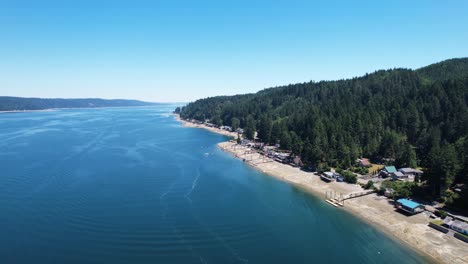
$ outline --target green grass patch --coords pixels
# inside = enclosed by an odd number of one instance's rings
[[[437,225],[442,226],[443,222],[442,220],[435,220],[430,222],[432,222],[432,223]]]

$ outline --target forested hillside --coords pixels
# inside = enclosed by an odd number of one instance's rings
[[[146,102],[135,100],[124,100],[118,99],[114,100],[96,99],[53,99],[31,98],[14,97],[0,96],[0,111],[34,110],[39,110],[57,108],[83,108],[106,107],[115,107],[138,106],[142,106],[151,105],[155,103]]]
[[[456,58],[437,63],[418,69],[417,71],[419,75],[432,81],[438,80],[442,81],[444,80],[457,79],[468,78],[468,58]]]
[[[246,136],[251,138],[256,130],[260,141],[272,144],[279,143],[281,147],[301,156],[304,163],[309,166],[326,165],[344,168],[351,166],[357,157],[368,157],[375,161],[391,163],[399,167],[407,166],[414,167],[419,166],[425,169],[425,181],[432,195],[446,195],[449,188],[459,184],[468,184],[468,58],[443,61],[417,70],[404,69],[382,70],[357,78],[335,81],[309,82],[267,89],[254,94],[215,97],[198,100],[178,110],[182,118],[202,120],[208,119],[216,125],[239,125],[247,131]],[[462,201],[457,194],[449,193],[458,201]],[[468,204],[468,195],[464,195],[465,204]]]

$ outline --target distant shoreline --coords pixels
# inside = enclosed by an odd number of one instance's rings
[[[468,263],[468,246],[463,242],[453,237],[449,237],[433,229],[428,226],[430,219],[426,214],[422,213],[411,216],[406,216],[396,211],[386,198],[372,194],[363,197],[346,200],[343,209],[367,223],[372,225],[390,237],[395,239],[417,252],[426,260],[430,263]],[[361,187],[356,185],[351,184],[334,182],[328,183],[321,181],[319,177],[313,173],[303,171],[294,167],[274,161],[254,162],[244,162],[254,168],[268,175],[297,187],[319,198],[324,199],[326,191],[331,191],[346,194],[363,191]],[[218,147],[222,150],[241,160],[245,159],[245,150],[233,142],[228,141],[219,143]],[[195,124],[181,119],[179,115],[175,114],[175,119],[182,123],[184,127],[200,128],[208,130],[215,133],[232,136],[232,132],[225,131],[220,129],[206,126],[202,124]],[[257,154],[253,160],[260,160],[260,154]]]
[[[58,109],[43,109],[39,110],[12,110],[0,111],[0,115],[2,113],[18,113],[35,112],[49,112],[57,110]]]
[[[146,105],[144,106],[113,106],[93,107],[85,107],[65,108],[51,108],[45,109],[17,110],[12,110],[0,111],[0,114],[5,113],[19,113],[38,112],[50,112],[60,110],[67,110],[86,109],[98,109],[117,108],[135,108],[154,107],[151,105]]]

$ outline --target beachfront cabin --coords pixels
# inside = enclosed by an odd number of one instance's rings
[[[420,176],[424,173],[420,170],[419,170],[411,168],[401,168],[397,170],[405,175],[416,175]]]
[[[394,180],[405,180],[407,178],[403,173],[396,171],[398,172],[391,173],[390,175],[393,181]]]
[[[332,172],[323,172],[320,176],[321,179],[327,182],[330,182],[335,181],[335,174]]]
[[[232,132],[232,128],[229,126],[221,126],[220,129],[225,130],[230,132],[231,130]]]
[[[391,174],[391,178],[394,180],[407,181],[411,182],[415,181],[415,175],[413,174],[404,174],[403,172],[399,171],[396,172]]]
[[[396,208],[400,210],[404,211],[411,214],[416,214],[424,211],[425,209],[423,205],[413,201],[406,199],[405,199],[401,198],[403,199],[398,199],[396,202]]]
[[[443,220],[443,224],[448,227],[450,227],[450,226],[453,222],[454,221],[452,217],[448,216],[446,216]]]
[[[368,160],[370,159],[364,158],[360,159],[356,159],[358,160],[356,162],[358,166],[365,167],[371,167],[372,165],[370,161]]]
[[[423,171],[411,168],[400,168],[398,171],[404,174],[407,178],[407,180],[412,181],[413,181],[417,178],[421,179],[420,178],[423,173]]]
[[[396,166],[385,166],[380,172],[380,177],[385,178],[390,177],[392,174],[393,173],[397,172],[396,168],[394,167]]]
[[[451,229],[463,234],[468,235],[468,223],[459,220],[455,220],[453,221],[452,221],[450,225],[449,225]]]
[[[284,163],[285,164],[289,163],[290,157],[290,153],[280,152],[275,152],[274,156],[274,160],[278,162]]]

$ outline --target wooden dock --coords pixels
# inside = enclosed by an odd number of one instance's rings
[[[345,201],[354,198],[356,198],[371,194],[375,192],[374,190],[365,190],[367,191],[352,193],[345,196],[344,194],[338,192],[330,191],[326,191],[325,194],[325,198],[326,202],[336,207],[341,206],[339,207],[344,207]]]
[[[342,193],[338,193],[333,191],[327,191],[326,190],[325,195],[326,202],[336,207],[340,206],[343,207],[344,205],[344,197]]]
[[[367,191],[352,193],[350,194],[346,197],[344,197],[344,200],[346,200],[354,198],[360,197],[374,193],[376,192],[373,190],[365,190]]]

